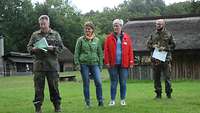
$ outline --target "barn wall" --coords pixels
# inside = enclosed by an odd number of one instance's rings
[[[130,69],[129,70],[129,75],[128,79],[135,80],[152,80],[153,78],[153,72],[150,65],[136,65],[134,68]]]
[[[182,51],[175,51],[173,56],[172,69],[171,79],[174,80],[200,80],[200,52],[199,52],[200,50],[186,50]],[[151,65],[147,62],[146,64],[142,63],[136,65],[134,68],[130,69],[129,70],[129,79],[144,80],[152,80],[153,78],[153,73]],[[138,53],[137,55],[139,55]]]
[[[176,79],[188,79],[186,80],[190,79],[193,80],[200,79],[200,61],[199,57],[200,59],[199,51],[195,51],[187,50],[186,51],[178,52],[174,55],[173,65],[172,69],[173,73],[173,77],[171,78]],[[190,52],[187,52],[188,51]]]
[[[65,63],[64,66],[64,71],[72,71],[74,66],[73,63]]]

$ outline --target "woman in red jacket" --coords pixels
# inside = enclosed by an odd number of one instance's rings
[[[104,46],[104,62],[108,69],[110,77],[111,83],[111,89],[110,87],[111,95],[111,102],[110,100],[109,106],[114,106],[115,104],[115,100],[117,87],[118,81],[119,79],[120,87],[120,93],[121,103],[119,103],[123,106],[126,105],[125,99],[126,95],[126,80],[128,76],[128,69],[129,67],[133,67],[134,63],[134,56],[132,47],[132,43],[131,39],[127,34],[122,31],[123,21],[124,20],[119,19],[115,19],[113,22],[113,26],[114,32],[108,35],[105,41]]]

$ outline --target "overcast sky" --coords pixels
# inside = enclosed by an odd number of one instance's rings
[[[113,7],[119,5],[117,4],[123,3],[124,0],[68,0],[72,2],[70,4],[78,9],[83,13],[89,12],[91,10],[98,11],[96,10],[102,11],[104,7],[108,7],[113,8]],[[171,4],[175,2],[179,2],[188,1],[186,0],[164,0],[167,5]],[[37,2],[37,1],[42,3],[42,2],[46,0],[32,0],[33,2]]]

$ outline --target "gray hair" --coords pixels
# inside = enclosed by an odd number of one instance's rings
[[[113,22],[113,26],[114,24],[118,24],[122,26],[123,26],[123,22],[124,23],[122,19],[115,19]]]
[[[48,15],[41,15],[38,19],[39,23],[41,20],[47,20],[49,24],[50,20]]]

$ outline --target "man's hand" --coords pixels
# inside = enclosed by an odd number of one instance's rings
[[[161,47],[160,46],[159,51],[164,51],[165,49],[165,47]]]
[[[55,47],[53,46],[48,46],[47,50],[52,51],[53,51]]]
[[[158,46],[159,45],[155,44],[154,43],[153,48],[158,48]]]
[[[33,47],[32,50],[33,53],[41,52],[43,51],[39,48]]]

